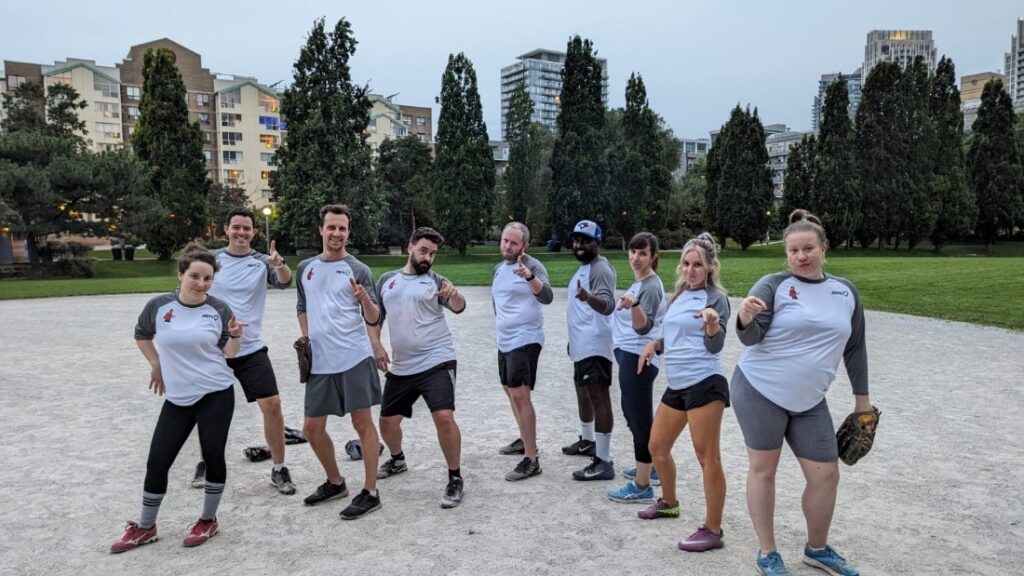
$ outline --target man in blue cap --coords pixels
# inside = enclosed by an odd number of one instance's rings
[[[616,273],[607,259],[599,254],[602,231],[599,225],[589,219],[578,222],[571,233],[573,253],[580,265],[568,285],[569,299],[567,309],[568,343],[567,352],[574,364],[574,380],[578,404],[581,431],[578,441],[562,448],[563,454],[593,457],[591,464],[572,473],[575,480],[610,480],[614,478],[614,470],[610,456],[610,442],[613,423],[613,416],[609,390],[612,382],[612,338],[611,315],[615,308]]]

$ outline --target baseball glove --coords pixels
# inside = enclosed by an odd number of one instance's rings
[[[300,383],[304,383],[308,382],[312,364],[312,350],[310,341],[308,337],[303,336],[297,339],[293,345],[296,351],[300,378],[299,379]]]
[[[881,412],[873,406],[871,411],[859,412],[854,412],[847,417],[837,431],[836,435],[839,457],[845,464],[852,466],[871,450],[879,421]]]

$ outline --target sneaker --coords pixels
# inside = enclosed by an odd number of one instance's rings
[[[189,532],[182,543],[186,547],[193,547],[201,545],[218,533],[219,527],[216,518],[212,519],[203,519],[201,518],[189,526]]]
[[[272,455],[269,449],[265,446],[250,446],[242,450],[244,456],[250,461],[254,463],[270,459]]]
[[[719,534],[713,533],[702,524],[698,527],[697,531],[686,538],[679,541],[678,546],[680,550],[691,552],[701,552],[724,547],[723,537],[724,535],[724,530],[720,530]]]
[[[615,478],[614,470],[614,466],[612,462],[604,461],[595,456],[592,460],[591,464],[582,469],[574,471],[572,475],[574,479],[580,481],[603,480],[611,480]]]
[[[455,478],[450,478],[441,501],[441,508],[449,509],[458,506],[462,500],[464,492],[464,482],[460,476]]]
[[[516,455],[525,454],[525,447],[521,438],[517,438],[516,440],[507,445],[503,446],[498,450],[501,455]]]
[[[633,481],[631,481],[618,488],[613,488],[606,491],[607,496],[611,501],[626,503],[642,503],[653,502],[655,498],[653,489],[650,485],[645,488],[641,488]]]
[[[808,565],[822,570],[834,576],[859,576],[859,572],[854,566],[849,563],[830,546],[826,545],[824,549],[819,551],[812,550],[809,545],[805,545],[803,562]]]
[[[340,514],[342,519],[347,520],[357,519],[368,514],[380,509],[382,505],[379,496],[374,496],[370,494],[368,490],[364,489],[352,499],[352,501]]]
[[[517,481],[541,474],[542,469],[539,463],[539,458],[534,460],[524,457],[513,470],[507,473],[504,478],[508,481]]]
[[[637,512],[638,518],[645,519],[670,518],[676,518],[680,516],[680,508],[678,502],[673,506],[669,506],[662,498],[658,498],[653,504],[643,508]]]
[[[155,524],[151,527],[147,529],[141,528],[135,521],[128,521],[126,525],[124,533],[119,540],[113,543],[109,549],[111,553],[122,553],[137,547],[143,545],[157,541],[157,528]]]
[[[623,469],[623,477],[630,480],[635,479],[637,468],[636,466],[631,466]],[[650,472],[650,486],[661,486],[661,481],[656,471],[653,467]]]
[[[271,479],[272,484],[276,487],[279,493],[286,495],[292,495],[296,493],[296,488],[291,479],[289,471],[287,467],[283,467],[279,470],[272,470]]]
[[[407,471],[407,465],[404,459],[398,460],[390,458],[380,466],[377,475],[377,479],[384,479]]]
[[[772,552],[767,555],[763,555],[759,552],[757,558],[756,565],[761,575],[766,576],[789,576],[790,573],[785,566],[780,554],[777,552]]]
[[[328,480],[318,487],[314,493],[304,499],[305,505],[315,505],[330,500],[347,497],[348,493],[346,484],[343,478],[342,483],[335,485]]]
[[[197,489],[205,487],[205,483],[206,465],[204,461],[199,461],[196,466],[193,478],[190,483],[192,487]]]
[[[596,445],[594,441],[582,439],[581,435],[577,441],[567,446],[561,448],[563,454],[571,456],[583,456],[594,457],[596,454]]]

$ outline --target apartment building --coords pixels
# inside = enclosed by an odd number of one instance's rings
[[[851,74],[838,73],[826,74],[821,75],[819,82],[818,93],[815,97],[812,107],[812,130],[819,131],[823,118],[823,111],[827,89],[832,83],[841,78],[846,80],[848,99],[848,113],[851,119],[854,119],[861,100],[862,92],[862,78],[861,69],[859,68]]]
[[[706,138],[700,138],[696,139],[680,139],[680,161],[679,166],[673,174],[673,178],[682,178],[700,158],[706,157],[711,145],[710,139]]]
[[[934,72],[937,62],[935,45],[930,30],[872,30],[867,35],[864,60],[862,68],[863,78],[867,78],[874,66],[882,62],[895,62],[904,68],[913,63],[917,56],[923,57],[925,65],[930,72]]]
[[[409,135],[414,135],[420,139],[420,141],[429,145],[433,143],[432,136],[432,109],[429,107],[424,107],[398,104],[401,114],[401,121],[407,127]]]
[[[1024,105],[1024,18],[1019,18],[1016,23],[1016,33],[1011,36],[1010,51],[1004,54],[1004,69],[1006,76],[1006,88],[1014,104],[1018,109]]]
[[[216,143],[220,151],[216,161],[220,168],[215,179],[225,186],[244,189],[252,205],[260,208],[274,201],[270,183],[271,173],[276,171],[275,155],[283,141],[287,128],[280,115],[280,95],[253,78],[237,76],[215,77],[214,90]]]

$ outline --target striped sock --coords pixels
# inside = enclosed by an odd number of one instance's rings
[[[206,520],[215,519],[217,511],[225,485],[224,483],[214,483],[207,481],[205,484],[205,493],[203,509],[201,518]]]
[[[154,526],[164,494],[155,494],[143,491],[143,503],[138,523],[141,528],[148,529]]]

